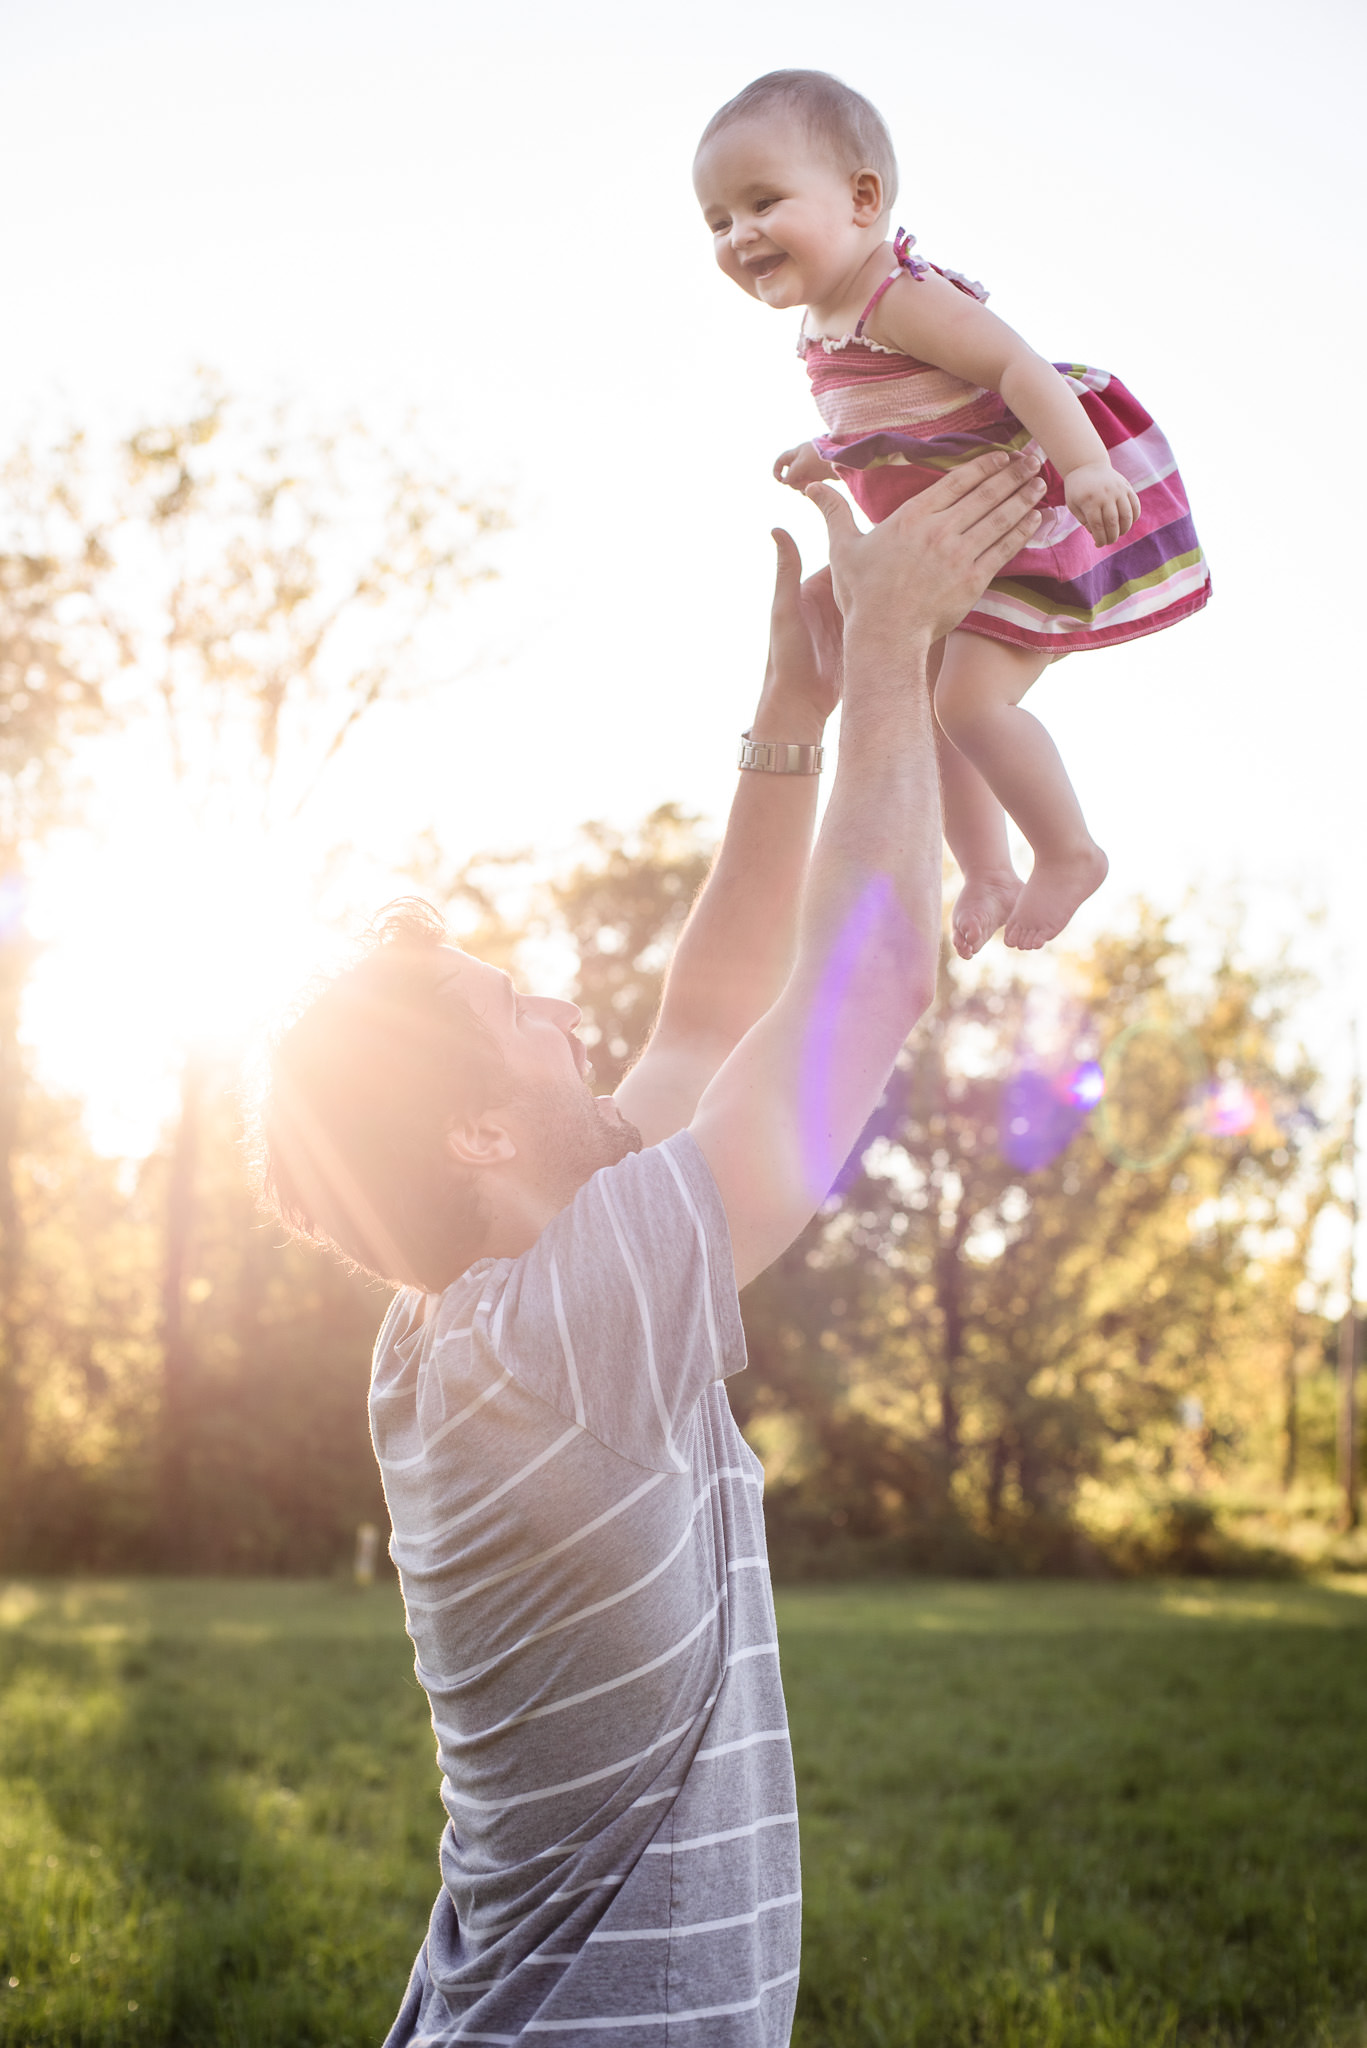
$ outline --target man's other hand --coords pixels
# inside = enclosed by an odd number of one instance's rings
[[[766,699],[797,705],[816,715],[822,727],[839,700],[842,678],[843,622],[833,594],[829,568],[803,582],[799,551],[792,537],[783,529],[773,529],[777,560],[765,687]],[[795,731],[771,735],[786,738],[807,737]]]
[[[992,451],[967,462],[900,507],[868,534],[858,530],[847,501],[827,484],[811,484],[806,494],[824,515],[828,529],[834,596],[848,627],[852,618],[884,627],[895,621],[900,633],[928,645],[953,630],[1040,523],[1036,505],[1045,488],[1037,458]]]

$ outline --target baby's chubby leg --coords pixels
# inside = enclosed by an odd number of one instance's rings
[[[970,761],[1030,842],[1035,858],[1033,870],[1006,920],[1004,943],[1025,951],[1040,947],[1063,930],[1079,905],[1099,887],[1107,872],[1107,857],[1090,836],[1059,753],[1042,725],[1019,702],[1048,663],[1049,656],[960,630],[949,635],[935,688],[936,717],[949,740]]]
[[[1011,860],[1003,808],[975,766],[940,729],[937,739],[946,839],[965,880],[952,911],[951,928],[955,949],[964,960],[973,957],[1010,916],[1022,886]],[[942,641],[932,651],[928,667],[932,688],[937,682],[945,645]]]

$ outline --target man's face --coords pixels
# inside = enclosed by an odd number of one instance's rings
[[[620,1114],[611,1096],[593,1097],[589,1058],[575,1031],[582,1015],[575,1004],[554,998],[527,996],[517,991],[508,974],[453,948],[442,948],[451,965],[440,986],[460,994],[498,1045],[511,1092],[497,1114],[517,1147],[517,1158],[530,1183],[563,1206],[595,1171],[641,1149],[641,1133]]]

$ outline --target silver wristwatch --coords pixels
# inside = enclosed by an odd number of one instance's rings
[[[800,744],[753,740],[748,732],[742,735],[737,765],[740,769],[787,775],[815,775],[821,773],[824,749],[821,744]]]

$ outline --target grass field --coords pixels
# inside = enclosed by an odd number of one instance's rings
[[[804,1816],[806,1940],[796,2048],[1164,2048],[1177,2043],[1363,2047],[1367,2034],[1367,1595],[1348,1586],[925,1584],[786,1591],[779,1612]],[[440,1814],[425,1701],[415,1685],[395,1591],[277,1582],[37,1582],[0,1588],[0,2044],[50,2048],[139,2043],[152,2048],[368,2048],[384,2036],[431,1905]]]

